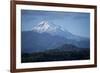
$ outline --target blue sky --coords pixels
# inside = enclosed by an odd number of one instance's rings
[[[60,26],[64,29],[67,30],[72,33],[76,35],[82,36],[85,37],[89,37],[90,35],[90,13],[84,13],[80,12],[82,13],[78,12],[62,12],[58,11],[60,12],[52,11],[46,11],[32,10],[21,10],[21,19],[22,31],[27,31],[32,30],[33,26],[41,22],[42,21],[46,20],[51,23],[53,23]]]

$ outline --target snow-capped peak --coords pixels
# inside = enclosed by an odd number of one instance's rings
[[[41,22],[35,26],[34,26],[32,30],[35,31],[40,32],[38,33],[49,32],[50,33],[51,32],[55,32],[59,29],[62,30],[60,26],[56,26],[56,25],[52,23],[52,24],[47,21],[43,21]]]
[[[41,27],[45,27],[43,28],[48,29],[49,26],[47,21],[43,21],[39,23],[38,26]]]

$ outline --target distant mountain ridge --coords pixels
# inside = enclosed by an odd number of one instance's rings
[[[82,37],[75,35],[74,35],[68,31],[64,30],[61,26],[56,25],[52,23],[50,23],[47,21],[43,21],[33,27],[31,31],[22,31],[21,37],[22,43],[21,41],[22,47],[22,52],[30,52],[28,53],[32,52],[41,51],[52,49],[55,48],[59,46],[61,46],[65,44],[69,44],[69,46],[72,45],[74,45],[73,49],[76,45],[76,47],[83,48],[89,48],[90,46],[90,40],[87,38]]]

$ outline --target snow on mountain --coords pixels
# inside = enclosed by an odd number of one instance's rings
[[[58,30],[64,31],[64,29],[59,26],[52,23],[52,24],[47,21],[43,21],[41,22],[35,26],[34,26],[32,30],[40,33],[46,32],[47,33],[51,33],[58,32]]]

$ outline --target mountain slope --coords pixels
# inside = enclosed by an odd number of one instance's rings
[[[49,48],[55,48],[60,45],[62,45],[66,43],[67,43],[67,39],[59,36],[53,36],[49,34],[45,33],[42,33],[42,34],[31,31],[26,31],[28,32],[22,32],[22,37],[21,35],[22,40],[21,44],[22,42],[22,51],[27,52],[32,52],[33,51],[34,52],[39,51],[43,51],[48,49]]]

